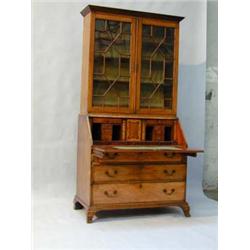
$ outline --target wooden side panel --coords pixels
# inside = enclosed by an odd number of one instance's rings
[[[91,152],[92,140],[88,116],[79,115],[78,126],[78,142],[77,163],[77,196],[87,205],[91,204],[90,203],[90,195],[91,189],[90,191],[91,185],[90,187],[91,177]]]
[[[175,133],[177,144],[186,148],[188,147],[183,131],[180,123],[178,119],[176,122],[176,131]]]
[[[91,20],[91,15],[93,14],[89,14],[83,18],[83,38],[82,57],[82,66],[81,85],[81,95],[80,110],[80,114],[85,114],[87,113],[88,105],[88,94],[89,88],[88,90],[89,78],[89,68],[90,62],[89,64],[90,58],[90,40]]]

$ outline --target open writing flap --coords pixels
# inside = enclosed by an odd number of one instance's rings
[[[189,156],[196,157],[197,153],[204,152],[203,150],[194,148],[185,148],[173,145],[168,146],[160,145],[149,145],[151,146],[143,145],[96,145],[94,146],[93,147],[93,153],[99,155],[100,155],[100,153],[106,154],[105,153],[132,153],[145,153],[149,152],[152,153],[157,152],[157,153],[161,152],[165,153],[177,153],[184,154]]]

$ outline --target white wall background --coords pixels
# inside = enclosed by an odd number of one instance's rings
[[[218,189],[218,4],[217,0],[208,1],[207,6],[207,50],[206,73],[206,117],[205,122],[206,126],[205,137],[205,149],[206,151],[204,157],[203,188],[210,190]]]
[[[73,195],[75,191],[77,139],[77,120],[80,104],[80,92],[82,29],[82,17],[79,13],[88,2],[83,1],[79,2],[45,1],[34,1],[33,6],[33,43],[32,47],[33,73],[32,107],[33,120],[32,143],[33,157],[32,161],[33,169],[33,186],[36,191],[41,191],[40,194],[49,194],[51,198],[67,192]],[[180,59],[178,113],[182,123],[190,147],[199,147],[204,148],[205,109],[206,45],[206,1],[125,1],[121,2],[91,1],[91,3],[136,10],[156,12],[175,15],[179,15],[187,17],[181,22],[180,37]],[[201,155],[197,158],[191,158],[189,162],[189,185],[196,185],[201,188],[202,180],[203,156]]]

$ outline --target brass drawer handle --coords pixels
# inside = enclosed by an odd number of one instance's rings
[[[105,155],[110,159],[115,159],[118,154],[119,153],[106,153]]]
[[[115,177],[115,175],[119,172],[116,170],[114,170],[112,175],[109,171],[105,171],[105,174],[109,177],[113,177],[111,178]]]
[[[172,195],[175,191],[174,187],[173,190],[172,188],[170,192],[169,193],[167,189],[163,189],[163,192],[167,195]]]
[[[175,155],[175,153],[169,153],[165,152],[164,155],[165,156],[169,158],[173,158]]]
[[[117,195],[117,190],[114,190],[114,191],[110,193],[107,191],[104,192],[104,194],[108,197],[113,198],[111,197],[116,197]]]
[[[176,173],[176,170],[169,171],[165,169],[164,172],[166,175],[171,176]]]

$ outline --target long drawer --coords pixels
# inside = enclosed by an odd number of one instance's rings
[[[147,183],[143,183],[123,184],[105,184],[93,185],[93,203],[96,204],[126,203],[139,202],[159,202],[180,201],[184,200],[185,196],[185,182],[180,182],[158,183]]]
[[[137,162],[144,163],[164,162],[173,163],[178,163],[185,162],[186,157],[182,154],[181,153],[165,152],[111,152],[103,153],[95,152],[93,155],[93,160],[102,164],[108,163],[107,164],[129,163],[139,163]]]
[[[96,183],[110,182],[135,181],[151,181],[155,180],[172,181],[185,181],[186,173],[186,164],[169,164],[167,165],[115,165],[111,166],[109,165],[105,165],[93,166],[93,182]]]

